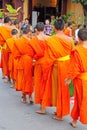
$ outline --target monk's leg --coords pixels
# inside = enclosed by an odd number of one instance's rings
[[[64,120],[63,116],[60,116],[54,115],[52,118],[55,120],[63,121]]]
[[[11,84],[10,88],[15,88],[15,81],[16,80],[12,79],[12,86]]]
[[[7,76],[7,82],[10,83],[11,83],[11,79],[10,76]]]
[[[44,106],[43,108],[41,104],[40,106],[40,109],[36,111],[36,113],[41,114],[46,114],[46,108]]]
[[[29,94],[29,98],[30,104],[33,104],[33,101],[32,94]]]
[[[74,100],[75,99],[73,108],[71,114],[72,119],[73,119],[70,123],[71,126],[75,128],[77,123],[78,118],[80,114],[79,104],[78,100],[78,96],[77,91],[75,86],[74,89],[75,93],[74,91],[74,98],[75,96]]]
[[[1,68],[2,72],[2,79],[3,79],[7,78],[5,77],[3,72],[3,68]]]
[[[42,95],[42,96],[41,100],[42,98],[41,103],[41,107],[39,111],[36,112],[39,114],[46,114],[46,108],[47,106],[51,106],[52,102],[52,98],[51,100],[52,94],[52,78],[51,80],[52,74],[52,67],[50,66],[51,67],[46,66],[48,67],[43,66],[42,80],[41,83],[42,81],[42,87],[41,88],[40,95]]]
[[[22,93],[21,102],[25,104],[26,102],[26,94]]]
[[[77,120],[72,120],[72,122],[70,122],[70,125],[74,128],[76,128]]]

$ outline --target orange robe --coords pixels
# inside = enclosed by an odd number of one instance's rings
[[[55,66],[57,69],[56,75],[53,75],[57,77],[55,78],[54,76],[55,80],[54,78],[55,81],[53,86],[53,80],[52,83],[52,92],[51,96],[55,96],[57,99],[56,105],[57,109],[56,112],[57,110],[57,116],[64,116],[68,114],[69,114],[70,110],[70,98],[69,89],[66,85],[65,87],[64,81],[68,69],[69,59],[65,60],[59,60],[59,58],[61,58],[65,56],[69,55],[72,48],[72,42],[68,40],[66,40],[63,38],[58,37],[55,35],[47,39],[47,44],[49,47],[51,51],[50,53],[50,57],[53,61],[53,67]],[[55,92],[53,95],[53,91],[56,91],[58,92]],[[56,99],[52,97],[54,101]],[[52,105],[54,105],[53,103]],[[52,72],[53,74],[53,71]]]
[[[13,52],[14,44],[16,39],[12,37],[13,38],[8,38],[10,39],[6,40],[7,50],[9,54],[8,67],[10,75],[10,78],[15,79],[14,75],[15,69],[16,60],[13,58]]]
[[[76,120],[80,119],[81,122],[85,124],[87,124],[87,53],[87,49],[86,49],[81,46],[76,47],[71,53],[71,56],[70,65],[67,77],[73,79],[74,81],[74,93],[75,99],[74,106],[72,110],[71,115],[74,120]],[[84,76],[82,79],[81,75],[84,75],[85,72],[86,74],[86,76]]]
[[[40,40],[36,37],[34,37],[31,41],[31,45],[34,50],[35,56],[34,54],[34,59],[36,59],[36,61],[34,71],[34,95],[35,93],[34,98],[36,104],[41,104],[43,108],[44,107],[52,105],[51,104],[51,94],[49,90],[50,90],[51,84],[50,80],[52,67],[51,68],[52,64],[49,57],[48,50],[46,43],[46,41],[44,40]]]
[[[1,60],[1,64],[3,71],[3,75],[5,76],[9,76],[8,63],[8,57],[9,57],[8,53],[6,49],[6,44],[5,43],[8,38],[11,38],[11,29],[7,27],[3,26],[1,27],[0,28],[0,44],[2,47],[2,51]]]
[[[72,36],[72,28],[71,30],[68,26],[64,31],[65,34],[70,37]]]
[[[29,44],[29,40],[25,38],[22,37],[20,38],[19,39],[15,41],[13,54],[14,58],[18,60],[17,66],[16,70],[17,68],[16,83],[16,90],[20,91],[21,90],[23,94],[26,94],[31,95],[33,91],[32,80],[32,58],[34,53],[32,48],[31,48]]]

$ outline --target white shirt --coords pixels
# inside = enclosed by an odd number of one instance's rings
[[[75,34],[75,40],[78,41],[78,33],[79,29],[80,28],[76,29]]]

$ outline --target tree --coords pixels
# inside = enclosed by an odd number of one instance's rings
[[[72,2],[79,3],[82,5],[84,13],[84,15],[86,19],[85,19],[87,23],[87,0],[72,0]]]

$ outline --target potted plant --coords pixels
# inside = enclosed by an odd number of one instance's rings
[[[16,9],[11,6],[13,5],[7,4],[6,3],[6,8],[8,12],[5,12],[5,15],[11,17],[11,19],[17,19],[18,13],[20,11],[21,7],[19,7]]]

